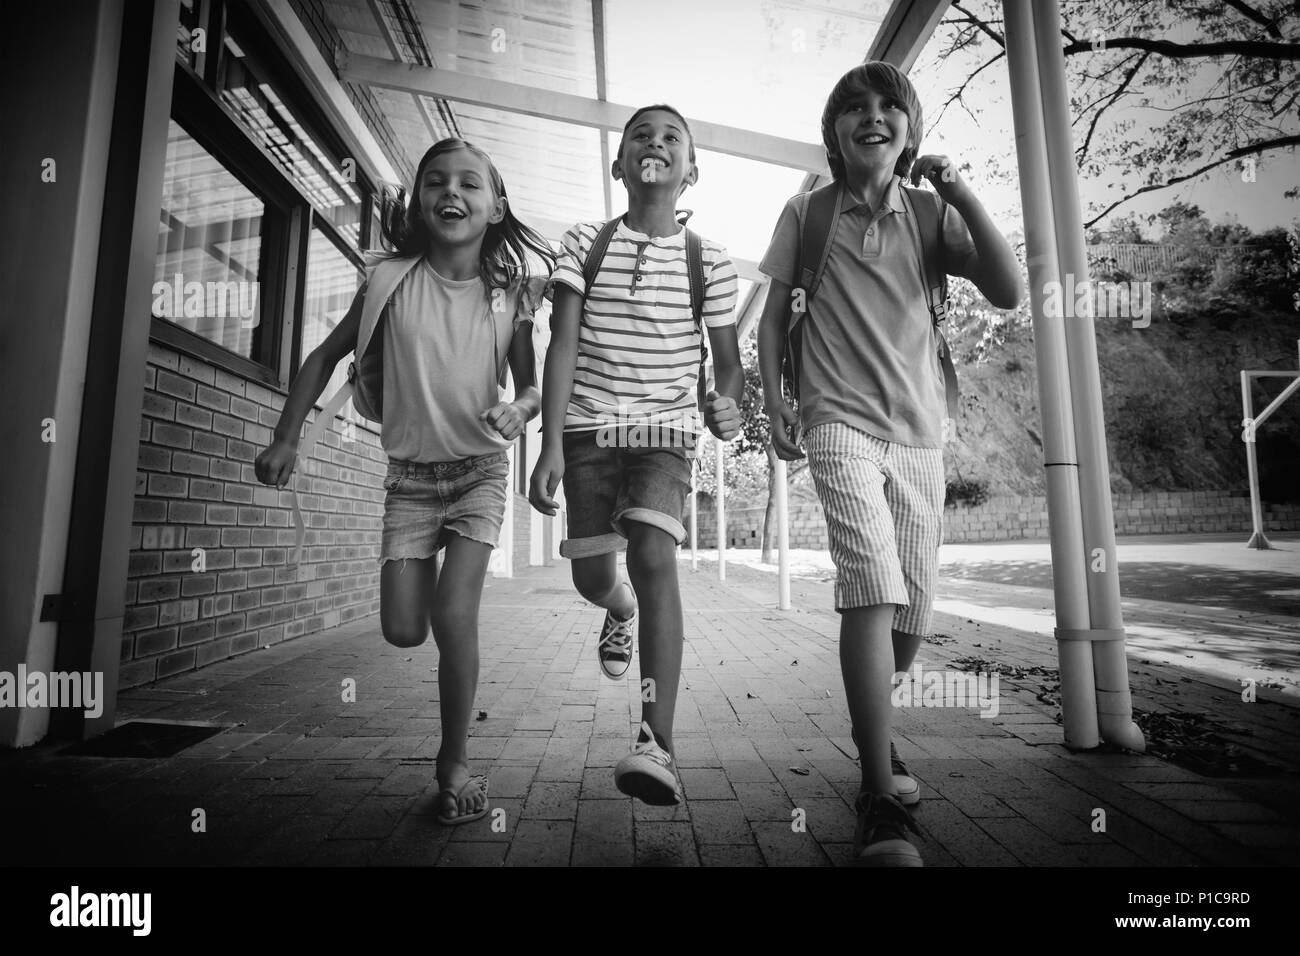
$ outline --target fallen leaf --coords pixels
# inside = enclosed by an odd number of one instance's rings
[[[811,773],[807,768],[794,767],[789,768],[792,772],[801,776],[807,776]]]
[[[482,711],[482,710],[478,712],[477,719],[479,721],[483,721],[487,719],[488,715],[487,711]]]
[[[747,698],[750,699],[757,699],[756,695],[755,695],[751,693],[747,692]]]

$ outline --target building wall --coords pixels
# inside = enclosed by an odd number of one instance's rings
[[[122,650],[121,687],[132,687],[378,611],[378,553],[383,501],[382,481],[386,460],[373,431],[355,427],[355,441],[342,440],[338,421],[324,433],[307,468],[308,485],[296,477],[307,527],[303,559],[296,570],[288,566],[295,538],[290,491],[260,485],[253,472],[253,459],[268,444],[285,395],[152,343],[147,371]]]
[[[121,31],[122,4],[109,0],[101,4],[73,4],[51,16],[48,10],[25,4],[7,6],[0,38],[0,109],[7,137],[0,159],[2,181],[16,185],[5,202],[12,226],[0,235],[0,276],[5,292],[0,328],[0,367],[9,386],[0,428],[6,466],[0,474],[0,534],[4,555],[0,586],[0,670],[13,674],[20,662],[32,670],[50,671],[55,659],[58,624],[39,621],[42,597],[62,592],[78,445]],[[1,707],[0,746],[28,746],[45,735],[50,715],[47,709]],[[57,50],[77,51],[75,56],[49,55]],[[46,168],[55,178],[42,181]]]
[[[1116,531],[1120,535],[1226,532],[1251,532],[1250,498],[1227,492],[1154,492],[1142,494],[1117,494],[1112,497]],[[948,543],[1021,539],[1045,539],[1049,537],[1046,497],[1040,496],[993,497],[979,507],[949,506],[944,513],[944,540]],[[790,548],[828,549],[825,521],[819,502],[794,504],[790,517]],[[729,510],[727,516],[728,547],[760,548],[764,508]],[[1265,531],[1300,531],[1300,504],[1269,505],[1265,507]],[[700,547],[717,547],[713,506],[701,504],[699,511]]]
[[[379,556],[384,496],[382,481],[387,459],[374,431],[357,426],[350,441],[341,433],[339,420],[326,430],[307,467],[308,487],[298,486],[307,527],[303,558],[297,570],[287,566],[295,538],[289,490],[266,487],[255,479],[253,460],[270,441],[285,395],[214,368],[207,363],[154,343],[148,361],[123,633],[120,687],[131,687],[376,613],[379,608]],[[514,496],[513,569],[528,567],[531,541],[527,498]]]

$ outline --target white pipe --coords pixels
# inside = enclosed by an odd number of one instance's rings
[[[724,471],[725,442],[715,439],[716,452],[715,465],[716,491],[715,495],[718,555],[718,581],[726,581],[726,529],[725,506]]]
[[[777,458],[775,470],[775,485],[777,521],[779,610],[791,610],[789,554],[789,531],[787,481],[787,461]]]
[[[1255,438],[1253,427],[1243,437],[1246,448],[1251,505],[1252,527],[1252,534],[1247,543],[1248,548],[1263,550],[1272,549],[1271,543],[1264,533]],[[1250,422],[1253,418],[1253,402],[1249,372],[1243,370],[1240,374],[1242,395],[1243,419]]]
[[[697,470],[698,459],[693,459],[691,463],[691,484],[689,508],[690,520],[691,566],[693,571],[698,570],[698,510],[697,495],[698,491]],[[700,446],[697,441],[696,449],[697,453]]]
[[[1072,412],[1074,419],[1084,543],[1089,564],[1086,580],[1091,628],[1122,633],[1123,626],[1109,466],[1095,330],[1090,308],[1065,323]],[[1027,4],[1032,10],[1045,131],[1054,224],[1061,272],[1074,275],[1076,287],[1088,279],[1087,265],[1061,38],[1060,10],[1056,4]],[[1133,720],[1124,640],[1092,640],[1099,729],[1103,740],[1137,751],[1145,750],[1144,736]]]
[[[1004,0],[1005,33],[1027,251],[1040,412],[1042,421],[1056,617],[1059,628],[1077,630],[1089,627],[1074,429],[1069,410],[1069,381],[1063,315],[1047,315],[1043,303],[1050,283],[1060,283],[1036,56],[1034,52],[1032,15],[1028,4]],[[1099,743],[1091,652],[1087,642],[1058,640],[1065,744],[1075,748],[1093,748]]]
[[[514,500],[515,451],[516,445],[512,443],[507,450],[508,462],[508,472],[506,486],[506,504],[496,557],[497,563],[495,576],[508,578],[513,577]]]

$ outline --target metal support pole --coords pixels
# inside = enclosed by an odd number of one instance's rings
[[[697,500],[698,488],[698,458],[694,458],[691,464],[690,515],[691,565],[693,571],[698,571],[698,504]],[[697,454],[700,447],[698,442],[696,448]]]
[[[1262,550],[1271,549],[1271,544],[1264,533],[1261,495],[1260,491],[1255,436],[1255,428],[1257,424],[1254,420],[1250,378],[1248,372],[1241,371],[1242,402],[1244,421],[1243,430],[1243,440],[1246,447],[1253,533],[1247,543],[1248,548]]]
[[[1043,306],[1047,288],[1060,283],[1037,59],[1034,51],[1032,14],[1028,4],[1004,0],[1006,41],[1027,251],[1040,409],[1042,419],[1056,616],[1059,628],[1081,630],[1089,626],[1074,428],[1069,407],[1069,380],[1063,315],[1047,313]],[[1099,743],[1092,657],[1086,641],[1058,641],[1065,743],[1072,748],[1091,748]]]
[[[718,581],[726,581],[726,527],[725,504],[724,468],[725,442],[715,439],[716,452],[715,465],[716,491],[715,495],[718,555]]]
[[[775,481],[778,553],[778,581],[779,607],[782,611],[791,609],[789,556],[789,536],[787,474],[787,461],[777,458],[775,470]]]

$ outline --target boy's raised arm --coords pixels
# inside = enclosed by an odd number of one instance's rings
[[[1003,309],[1015,309],[1023,298],[1019,264],[1012,249],[969,186],[961,177],[952,161],[948,157],[927,155],[919,158],[914,165],[911,177],[914,186],[924,177],[932,184],[941,197],[955,208],[966,224],[976,251],[967,261],[963,274],[973,282],[993,306]]]

